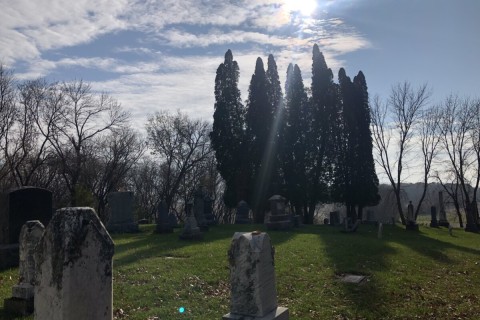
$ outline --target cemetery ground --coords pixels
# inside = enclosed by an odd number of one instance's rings
[[[480,236],[456,228],[451,237],[447,228],[430,228],[422,225],[418,233],[405,231],[403,226],[384,225],[383,238],[377,239],[377,228],[373,225],[361,225],[356,233],[341,233],[338,227],[322,226],[304,226],[289,232],[281,231],[268,231],[275,249],[275,266],[279,306],[288,307],[291,319],[480,319]],[[263,225],[222,225],[211,227],[202,240],[197,242],[182,241],[178,239],[180,228],[172,234],[153,234],[154,225],[141,226],[141,234],[112,234],[115,243],[113,293],[114,319],[219,319],[229,311],[229,274],[227,253],[234,231],[266,230]],[[5,313],[2,300],[11,296],[11,289],[18,279],[18,269],[0,271],[0,319],[19,319]],[[358,285],[339,281],[346,274],[365,275],[366,279]],[[180,307],[186,308],[183,313],[178,312]]]

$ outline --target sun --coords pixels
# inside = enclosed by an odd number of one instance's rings
[[[317,6],[317,0],[283,0],[284,2],[284,6],[287,11],[293,12],[297,12],[304,16],[309,16],[313,13]]]

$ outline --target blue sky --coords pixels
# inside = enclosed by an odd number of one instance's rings
[[[93,89],[108,92],[132,113],[133,119],[139,126],[143,126],[148,115],[162,109],[181,110],[194,117],[212,120],[214,100],[213,93],[215,72],[226,51],[231,48],[240,66],[240,89],[245,100],[256,58],[274,54],[282,82],[289,62],[300,64],[306,86],[310,85],[311,53],[313,44],[318,43],[335,75],[342,65],[352,78],[360,69],[365,73],[371,97],[376,94],[386,98],[393,83],[406,80],[417,86],[427,81],[434,93],[432,103],[440,102],[449,92],[467,96],[479,96],[480,50],[480,0],[208,0],[34,0],[0,0],[0,61],[14,69],[20,80],[46,76],[49,80],[64,81],[80,78],[92,83]]]

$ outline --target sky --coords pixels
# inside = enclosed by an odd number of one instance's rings
[[[240,67],[240,87],[243,99],[247,98],[249,84],[257,57],[266,60],[269,53],[274,54],[283,86],[287,65],[291,62],[300,65],[306,87],[311,84],[311,55],[313,44],[317,43],[324,54],[329,67],[337,74],[341,66],[352,79],[361,69],[365,74],[371,98],[377,94],[384,98],[388,97],[391,86],[398,82],[409,81],[414,87],[427,82],[433,92],[431,103],[438,103],[450,93],[479,98],[480,50],[480,1],[474,0],[189,0],[0,0],[0,62],[13,69],[20,80],[44,77],[51,81],[67,81],[78,79],[90,82],[94,90],[108,93],[119,101],[132,115],[132,123],[142,129],[149,115],[161,110],[180,110],[192,117],[212,121],[214,106],[214,82],[216,69],[223,61],[225,52],[230,48]]]

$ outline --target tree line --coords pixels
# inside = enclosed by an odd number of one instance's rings
[[[274,194],[284,195],[290,202],[293,212],[303,217],[304,223],[312,224],[316,205],[322,202],[337,202],[346,204],[348,217],[353,221],[362,217],[362,209],[366,206],[378,204],[378,183],[372,151],[373,147],[370,128],[370,108],[366,79],[361,71],[351,80],[342,67],[338,74],[339,83],[333,82],[333,75],[317,45],[313,45],[312,80],[309,91],[304,85],[300,68],[296,65],[289,64],[283,93],[274,56],[269,54],[266,71],[262,59],[258,58],[250,83],[247,101],[243,104],[238,86],[239,67],[230,50],[226,52],[224,62],[218,67],[215,82],[215,105],[213,129],[210,135],[217,162],[217,168],[225,182],[224,199],[227,206],[233,207],[242,199],[251,205],[256,223],[263,222],[268,198]]]

